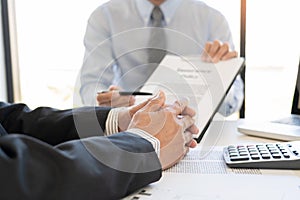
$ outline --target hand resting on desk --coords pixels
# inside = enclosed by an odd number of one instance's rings
[[[118,107],[126,106],[130,106],[134,104],[135,102],[135,97],[131,95],[121,96],[118,91],[122,89],[121,88],[117,86],[112,85],[109,87],[109,91],[105,93],[98,93],[96,98],[99,106]]]
[[[171,105],[165,105],[165,95],[163,92],[159,92],[156,96],[149,100],[147,104],[133,115],[133,118],[129,125],[128,129],[137,128],[145,131],[157,138],[160,142],[160,153],[159,158],[162,165],[163,170],[168,168],[172,166],[181,160],[185,156],[189,149],[196,147],[197,143],[193,138],[193,134],[197,134],[199,130],[195,125],[193,117],[195,116],[195,111],[188,106],[188,100],[178,101],[175,102]]]

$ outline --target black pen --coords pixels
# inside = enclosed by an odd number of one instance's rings
[[[153,95],[152,93],[148,92],[133,91],[119,91],[119,94],[122,96],[126,96],[131,95],[135,96],[136,95]],[[111,91],[100,91],[102,92],[98,92],[98,94],[102,93],[106,93]]]

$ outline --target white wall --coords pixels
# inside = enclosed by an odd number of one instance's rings
[[[3,35],[1,34],[0,39],[0,101],[7,101],[6,85],[5,68],[4,50],[3,39]],[[0,29],[0,33],[1,33],[3,33],[2,26],[1,24]],[[0,14],[0,20],[2,23],[2,14]],[[0,10],[2,10],[1,5],[0,6]]]

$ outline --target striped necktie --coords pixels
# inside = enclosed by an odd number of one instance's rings
[[[155,6],[151,14],[151,18],[152,26],[149,42],[148,59],[148,63],[155,63],[159,64],[166,54],[166,38],[162,23],[164,18],[163,14],[159,6]]]

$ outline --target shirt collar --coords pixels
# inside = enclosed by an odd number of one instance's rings
[[[176,10],[182,0],[165,0],[160,6],[161,9],[164,15],[164,17],[166,25],[168,25],[173,17]],[[149,0],[135,0],[137,7],[138,10],[143,19],[145,26],[148,26],[150,20],[150,16],[154,6]]]

